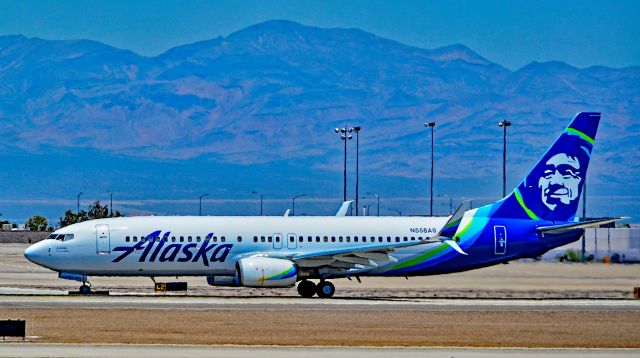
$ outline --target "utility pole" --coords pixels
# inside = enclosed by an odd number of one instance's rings
[[[202,199],[207,196],[210,195],[206,193],[202,195],[199,198],[199,216],[202,216]]]
[[[424,124],[426,128],[427,127],[431,128],[431,164],[430,187],[430,216],[433,216],[433,198],[434,164],[434,128],[436,123],[434,122],[429,122]]]
[[[504,120],[498,123],[499,127],[503,128],[503,190],[502,197],[504,198],[506,195],[506,150],[507,152],[506,139],[507,127],[511,126],[511,122],[506,120]]]
[[[356,135],[356,188],[355,193],[356,203],[356,207],[358,207],[359,189],[359,133],[361,129],[361,127],[360,126],[356,126],[352,128],[355,131]],[[357,214],[357,209],[356,212]]]
[[[77,194],[77,213],[78,215],[80,211],[79,206],[80,208],[80,198],[83,193],[84,192],[81,192]]]
[[[353,139],[351,134],[354,130],[354,128],[349,127],[346,125],[342,128],[335,128],[334,132],[340,134],[341,139],[344,143],[344,165],[343,167],[344,171],[343,178],[344,182],[343,189],[343,202],[347,201],[347,145],[347,141]],[[356,214],[357,216],[357,209]]]

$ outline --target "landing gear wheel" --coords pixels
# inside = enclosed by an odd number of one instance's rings
[[[334,295],[335,291],[335,287],[331,282],[325,281],[321,281],[317,286],[316,292],[317,292],[319,298],[330,298]]]
[[[91,293],[91,289],[89,285],[84,284],[79,288],[79,292],[82,294],[89,294]]]
[[[316,285],[314,282],[306,280],[302,280],[297,286],[297,290],[300,295],[301,296],[305,298],[309,298],[313,297],[316,293]]]

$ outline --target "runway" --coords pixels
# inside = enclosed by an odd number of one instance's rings
[[[202,277],[179,277],[190,285],[188,293],[155,293],[150,278],[91,277],[95,290],[109,291],[110,295],[69,295],[69,291],[76,291],[79,283],[58,279],[55,273],[27,262],[22,255],[25,245],[0,244],[0,319],[25,319],[30,344],[0,344],[0,355],[25,356],[138,356],[211,355],[242,357],[260,355],[335,357],[375,357],[391,353],[395,356],[453,356],[484,357],[520,355],[580,356],[600,354],[626,356],[640,348],[640,301],[631,300],[633,286],[637,286],[639,266],[617,265],[571,265],[521,262],[451,275],[410,278],[366,278],[362,281],[334,280],[338,291],[333,299],[302,299],[297,294],[295,288],[269,289],[209,287]],[[584,348],[599,348],[607,350],[584,350]],[[451,347],[434,350],[429,347]],[[170,282],[176,278],[162,278]],[[341,347],[324,349],[316,347]]]
[[[375,298],[368,299],[354,298],[313,299],[272,297],[239,298],[215,297],[136,295],[119,294],[107,296],[101,295],[88,296],[72,295],[0,295],[0,308],[84,308],[157,309],[193,309],[226,310],[230,309],[243,310],[346,310],[419,310],[442,311],[468,311],[472,310],[497,311],[614,311],[620,310],[640,312],[640,302],[631,300],[597,300],[593,299],[573,300],[534,300],[512,299],[507,300],[485,299],[397,299]]]
[[[237,347],[174,345],[72,345],[44,344],[6,343],[0,345],[0,357],[108,357],[171,358],[179,356],[184,357],[199,357],[208,356],[236,358],[252,358],[258,356],[267,357],[294,358],[302,357],[327,358],[384,358],[388,357],[411,358],[439,358],[443,357],[474,358],[510,357],[516,356],[527,357],[536,357],[543,356],[547,357],[570,358],[603,356],[612,357],[636,357],[640,354],[640,350],[632,349],[496,349],[456,348],[366,348],[320,347]]]

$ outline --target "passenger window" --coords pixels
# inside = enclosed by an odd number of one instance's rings
[[[156,242],[160,242],[161,238],[160,237],[156,237],[155,240]]]
[[[343,238],[341,235],[339,238],[339,242],[343,242]]]
[[[387,237],[387,242],[391,242],[391,237]]]
[[[298,240],[299,242],[303,242],[304,239],[303,236],[299,236]]]
[[[358,236],[354,237],[354,242],[358,242],[358,237],[356,237]]]
[[[213,236],[212,239],[213,242],[217,242],[217,236]]]
[[[328,242],[328,237],[326,236],[324,236],[324,242]]]
[[[269,236],[268,238],[268,242],[272,242],[272,236]]]
[[[130,242],[130,236],[126,236],[125,240],[126,242]]]
[[[320,237],[318,236],[316,236],[316,242],[320,242]]]
[[[331,238],[331,242],[335,242],[336,240],[336,239],[333,235]]]
[[[180,242],[184,242],[184,237],[182,236],[180,236],[179,240],[180,238]]]
[[[225,242],[226,241],[226,237],[224,236],[221,237],[221,242]]]
[[[137,237],[134,236],[133,238],[133,242],[137,242]]]
[[[238,242],[242,242],[242,237],[240,236],[238,236],[237,239]]]
[[[172,242],[176,242],[176,238],[174,237],[172,237],[171,240]]]
[[[265,237],[263,236],[261,236],[260,240],[261,238],[261,242],[265,242]]]
[[[308,236],[308,237],[307,241],[310,242],[314,241],[313,240],[312,236]]]
[[[411,237],[411,240],[414,241],[415,241],[415,237]]]
[[[399,242],[400,240],[399,236],[398,238],[397,236],[395,239],[396,242]]]
[[[258,240],[257,236],[254,236],[253,239],[254,242],[257,242]]]
[[[405,237],[404,236],[403,241],[408,241],[408,239],[409,238]]]
[[[188,236],[188,242],[192,242],[192,236]]]
[[[201,237],[199,236],[197,236],[196,239],[197,242],[201,242]]]

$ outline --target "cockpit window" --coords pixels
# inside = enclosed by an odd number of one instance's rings
[[[62,241],[69,241],[73,239],[74,238],[74,234],[67,234],[65,235],[64,236],[64,240]]]
[[[73,238],[73,234],[66,234],[68,235],[62,234],[51,234],[46,238],[49,239],[62,241],[66,241],[65,238],[65,236],[69,236],[72,237],[66,240],[69,240]]]

